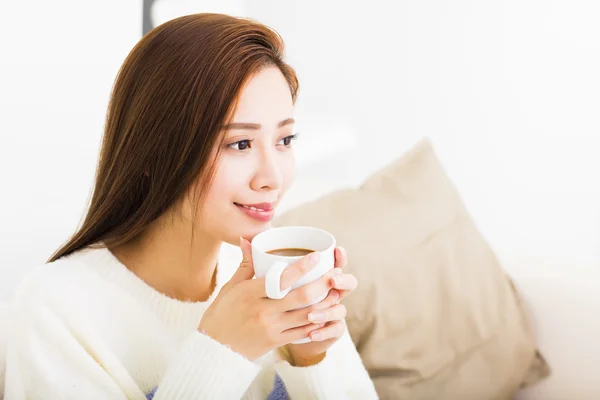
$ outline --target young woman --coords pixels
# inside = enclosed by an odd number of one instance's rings
[[[49,264],[38,267],[21,284],[14,299],[6,369],[6,399],[270,399],[372,399],[378,397],[344,326],[345,308],[338,301],[356,287],[356,278],[340,271],[347,261],[343,249],[336,249],[336,268],[331,273],[279,300],[266,299],[264,281],[254,278],[249,240],[269,227],[275,209],[293,180],[293,106],[299,86],[294,72],[283,60],[283,44],[277,33],[255,22],[218,14],[197,14],[176,19],[159,26],[143,38],[130,53],[118,74],[110,101],[93,194],[85,220],[73,237],[49,259]],[[281,286],[287,288],[315,265],[315,253],[286,269]],[[244,261],[230,269],[221,249],[223,243],[241,246]],[[327,290],[328,297],[315,306],[298,310]],[[308,336],[313,342],[298,345],[290,344]]]

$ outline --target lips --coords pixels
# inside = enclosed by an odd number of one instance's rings
[[[238,208],[242,212],[249,217],[255,220],[262,222],[268,222],[272,220],[274,216],[274,203],[266,203],[248,204],[234,203]]]
[[[233,203],[240,207],[251,210],[255,211],[259,211],[268,212],[273,210],[273,203],[263,203],[251,204],[247,204]]]

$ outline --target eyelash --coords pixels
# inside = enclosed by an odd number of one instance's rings
[[[291,146],[291,142],[299,138],[299,133],[295,133],[297,134],[294,134],[287,136],[282,139],[284,141],[284,145],[287,147],[289,147]],[[286,139],[288,140],[287,143],[288,144],[285,144]]]
[[[251,143],[255,140],[253,139],[246,139],[244,140],[236,141],[236,142],[228,144],[227,147],[239,151],[245,151],[251,148]],[[292,141],[297,139],[299,135],[297,132],[296,134],[290,135],[283,138],[279,141],[283,140],[284,142],[284,146],[289,148],[291,145]],[[246,145],[247,147],[243,149],[235,149],[235,145],[239,145],[242,143],[247,143]],[[286,141],[287,139],[287,143],[286,145]]]

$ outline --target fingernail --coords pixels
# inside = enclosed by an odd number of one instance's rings
[[[339,297],[339,292],[336,290],[332,290],[331,296],[334,301],[336,301]]]
[[[311,263],[315,264],[319,261],[320,257],[320,253],[318,252],[314,252],[308,255],[308,259]]]
[[[317,341],[321,340],[322,336],[322,333],[317,331],[310,333],[311,340]]]
[[[334,268],[333,274],[334,276],[338,276],[342,274],[342,270],[339,268]]]
[[[316,311],[318,312],[312,312],[308,314],[308,320],[312,322],[318,322],[323,320],[325,316],[326,315],[322,312],[320,312]]]

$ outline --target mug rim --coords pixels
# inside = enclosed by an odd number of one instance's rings
[[[285,256],[270,254],[266,251],[274,250],[272,249],[267,250],[260,242],[263,235],[274,234],[278,231],[291,230],[309,230],[313,231],[318,232],[327,236],[331,243],[328,247],[322,250],[316,250],[313,252],[326,252],[330,250],[335,247],[336,243],[335,237],[327,231],[322,229],[310,226],[303,226],[298,225],[294,226],[288,226],[274,227],[262,232],[261,232],[254,237],[251,243],[253,250],[260,252],[262,255],[275,258],[294,259],[300,259],[305,256]],[[258,239],[258,243],[254,242]]]

